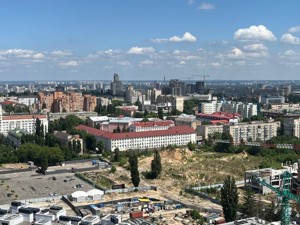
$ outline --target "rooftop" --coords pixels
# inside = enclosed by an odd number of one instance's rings
[[[174,125],[174,122],[171,120],[168,120],[164,121],[159,121],[143,122],[134,122],[132,125],[136,127],[146,127],[161,126],[167,126]]]
[[[93,135],[102,137],[108,139],[119,139],[140,138],[147,137],[164,136],[180,134],[194,134],[196,133],[194,129],[188,126],[180,126],[170,127],[169,129],[165,130],[148,131],[142,132],[131,132],[117,133],[113,133],[101,130],[84,125],[80,125],[75,128],[78,130],[86,131],[88,133]]]

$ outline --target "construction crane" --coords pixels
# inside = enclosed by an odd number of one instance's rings
[[[278,197],[281,197],[282,201],[281,205],[282,209],[281,218],[281,225],[290,225],[290,217],[291,213],[290,206],[290,200],[295,200],[299,205],[300,203],[300,197],[297,196],[291,193],[290,188],[291,190],[291,180],[294,179],[292,175],[292,174],[287,171],[285,171],[282,175],[282,179],[279,188],[273,186],[266,182],[264,179],[260,178],[255,178],[253,179],[262,185],[267,187],[276,193]],[[296,179],[297,184],[299,184],[297,180]]]
[[[205,78],[208,78],[210,76],[208,75],[195,75],[193,76],[203,77],[203,81],[205,82]]]
[[[189,81],[193,79],[193,77],[182,77],[180,78],[187,79]]]

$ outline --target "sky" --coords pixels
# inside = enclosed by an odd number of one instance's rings
[[[112,80],[114,73],[118,73],[121,80],[161,80],[165,79],[200,80],[202,75],[208,75],[210,80],[300,80],[300,0],[213,0],[209,1],[193,0],[0,0],[0,81],[27,80]]]

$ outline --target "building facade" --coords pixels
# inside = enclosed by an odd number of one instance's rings
[[[214,134],[215,133],[223,133],[223,125],[216,125],[212,124],[210,125],[199,125],[197,128],[197,136],[198,136],[202,137],[200,139],[204,140],[209,138],[209,136]]]
[[[169,128],[174,126],[174,122],[171,120],[166,120],[164,121],[143,122],[133,122],[129,127],[129,131],[132,132],[139,132],[148,131],[161,130],[165,130],[169,129]]]
[[[36,130],[35,124],[37,119],[40,119],[43,126],[44,133],[48,133],[48,120],[46,115],[18,115],[2,116],[1,114],[0,119],[0,133],[6,135],[7,135],[9,131],[16,129],[21,129],[25,130],[30,134],[34,134]]]
[[[278,121],[270,122],[264,122],[254,121],[256,122],[225,125],[224,126],[223,132],[226,132],[230,134],[232,138],[233,144],[236,145],[241,144],[242,141],[265,141],[269,140],[273,137],[277,136],[277,132],[281,125],[282,124]]]
[[[123,96],[123,84],[121,80],[120,82],[119,75],[115,73],[114,76],[113,81],[111,83],[111,95],[114,96]]]
[[[168,130],[164,130],[137,132],[114,133],[103,131],[93,128],[82,125],[80,125],[76,127],[76,129],[83,130],[92,135],[95,135],[97,141],[101,141],[104,143],[105,149],[112,151],[116,148],[119,148],[120,151],[123,151],[133,149],[153,149],[158,148],[165,147],[169,145],[186,145],[190,142],[195,143],[196,141],[196,132],[191,128],[187,126],[170,127]]]

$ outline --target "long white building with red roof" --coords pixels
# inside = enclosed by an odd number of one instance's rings
[[[80,125],[75,128],[78,130],[85,131],[90,134],[95,136],[97,141],[102,141],[106,149],[111,151],[117,148],[121,151],[132,149],[152,149],[156,148],[165,147],[169,145],[186,145],[190,142],[195,143],[196,141],[196,134],[195,130],[190,127],[186,126],[175,126],[165,130],[160,130],[137,132],[114,133],[101,130],[83,125]]]
[[[41,120],[42,123],[44,128],[44,132],[47,133],[48,131],[48,120],[46,115],[16,115],[2,116],[1,114],[0,119],[0,133],[6,135],[7,135],[9,131],[16,129],[22,129],[26,130],[29,134],[31,134],[35,133],[36,129],[35,125],[36,121],[37,118]]]
[[[170,128],[171,127],[175,126],[174,122],[171,120],[168,120],[164,121],[158,121],[140,122],[134,122],[130,125],[129,130],[132,132],[140,132],[147,131],[162,130],[166,130]]]

